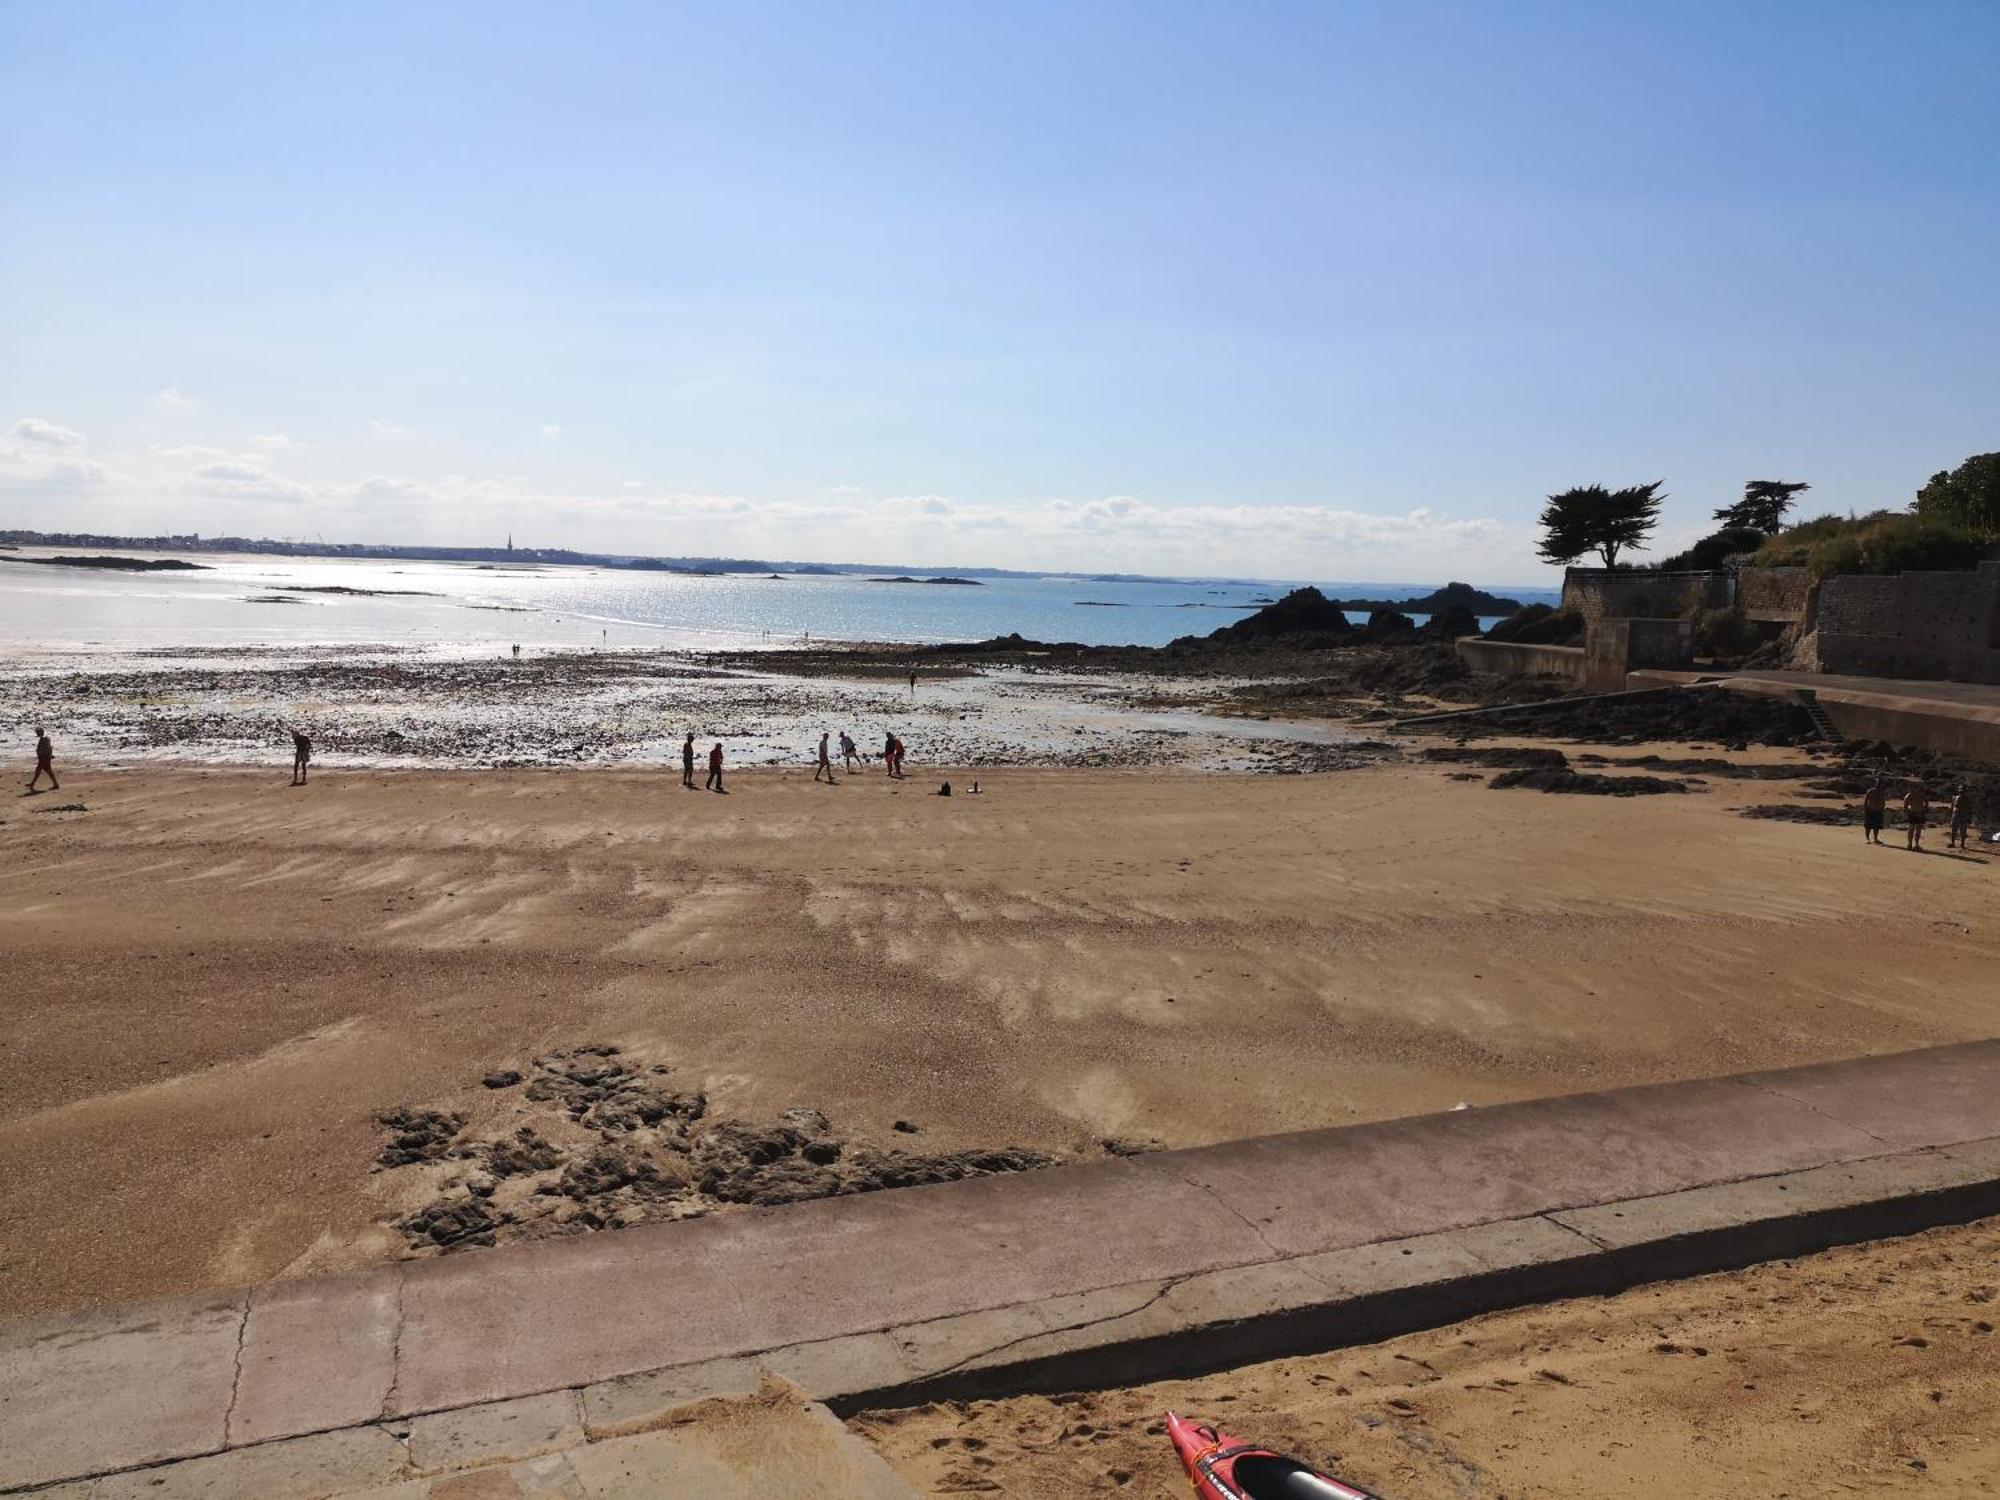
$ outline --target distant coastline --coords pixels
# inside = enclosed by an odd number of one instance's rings
[[[0,528],[0,550],[34,547],[386,561],[466,563],[483,568],[570,566],[673,573],[680,576],[783,575],[814,577],[863,577],[974,583],[984,580],[1071,580],[1082,583],[1222,585],[1259,589],[1258,603],[1270,602],[1260,592],[1311,580],[1177,574],[1159,575],[961,565],[939,570],[906,563],[856,562],[831,563],[780,559],[616,554],[547,547],[483,547],[330,542],[183,533],[139,536]],[[1414,593],[1401,599],[1342,601],[1344,607],[1363,609],[1381,606],[1421,610],[1431,607]],[[1392,590],[1406,585],[1385,583],[1375,587]],[[1538,584],[1527,592],[1547,592]]]

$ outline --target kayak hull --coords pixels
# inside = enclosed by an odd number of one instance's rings
[[[1200,1500],[1381,1500],[1371,1492],[1357,1488],[1277,1453],[1168,1412],[1165,1419],[1168,1435]]]

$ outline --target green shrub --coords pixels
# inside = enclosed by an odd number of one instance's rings
[[[1974,567],[1993,550],[1990,542],[1978,533],[1939,519],[1903,512],[1883,510],[1858,517],[1822,516],[1767,540],[1758,550],[1753,563],[1760,566],[1804,566],[1820,578],[1851,573],[1886,574],[1910,571],[1965,570]]]
[[[1725,527],[1699,540],[1685,552],[1662,559],[1657,565],[1660,571],[1708,571],[1720,569],[1730,557],[1742,554],[1757,554],[1768,539],[1764,533],[1748,527]]]

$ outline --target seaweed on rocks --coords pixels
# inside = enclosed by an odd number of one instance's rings
[[[1561,750],[1539,747],[1499,747],[1453,746],[1426,748],[1421,755],[1426,761],[1456,764],[1467,764],[1490,768],[1567,768],[1569,759]]]
[[[1715,757],[1663,757],[1655,753],[1634,756],[1606,756],[1594,754],[1580,754],[1575,758],[1578,765],[1629,767],[1673,773],[1739,779],[1782,781],[1807,781],[1825,775],[1825,767],[1815,764],[1753,764],[1730,761]]]
[[[1738,815],[1746,818],[1789,822],[1814,825],[1852,827],[1859,826],[1861,820],[1859,807],[1845,806],[1837,808],[1811,804],[1783,803],[1754,805],[1736,809]]]
[[[404,1106],[377,1114],[376,1121],[390,1132],[390,1138],[378,1154],[376,1163],[383,1168],[442,1159],[465,1123],[463,1115],[431,1110],[419,1110]]]
[[[842,1135],[822,1111],[804,1106],[784,1110],[774,1121],[710,1118],[705,1094],[667,1089],[658,1080],[671,1070],[634,1061],[610,1044],[592,1044],[534,1058],[516,1113],[488,1138],[464,1139],[464,1116],[435,1110],[397,1109],[377,1117],[391,1135],[378,1160],[384,1166],[428,1166],[439,1176],[433,1201],[394,1220],[411,1253],[431,1253],[691,1217],[738,1206],[769,1206],[1040,1168],[1062,1160],[1056,1155],[1015,1146],[926,1153],[881,1147]],[[899,1134],[915,1128],[898,1121]]]
[[[1683,781],[1646,776],[1607,776],[1552,767],[1522,767],[1500,772],[1487,785],[1493,789],[1524,788],[1550,793],[1617,796],[1629,796],[1683,793],[1689,788]]]
[[[1650,692],[1623,697],[1555,701],[1509,713],[1501,720],[1467,720],[1454,729],[1468,736],[1534,736],[1613,744],[1637,744],[1660,741],[1711,741],[1737,748],[1749,745],[1800,746],[1816,743],[1819,732],[1803,706],[1790,700],[1710,687]]]

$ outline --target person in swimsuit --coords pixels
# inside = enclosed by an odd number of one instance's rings
[[[1955,788],[1949,811],[1947,847],[1967,848],[1972,816],[1972,801],[1970,793],[1963,782]]]
[[[823,778],[830,785],[837,785],[831,767],[829,746],[830,734],[823,732],[817,747],[817,762],[814,779],[816,783]]]
[[[30,793],[38,791],[40,778],[46,774],[51,784],[51,789],[60,790],[60,785],[53,768],[53,745],[43,726],[36,726],[36,758],[35,769],[27,788]]]
[[[693,733],[689,732],[685,738],[682,750],[683,774],[683,787],[694,790],[694,778],[695,750]]]
[[[1906,848],[1910,850],[1920,850],[1923,831],[1927,821],[1930,807],[1930,796],[1926,787],[1922,783],[1918,783],[1904,796],[1902,804],[1907,820]]]
[[[721,742],[716,742],[709,753],[708,764],[708,772],[705,784],[706,788],[721,793],[727,793],[723,783],[723,747]]]
[[[307,769],[312,753],[312,745],[310,739],[302,730],[294,729],[292,733],[295,751],[292,772],[292,785],[305,785],[307,778]]]
[[[1886,787],[1882,776],[1878,772],[1867,789],[1862,803],[1865,841],[1871,844],[1879,844],[1885,821]]]

